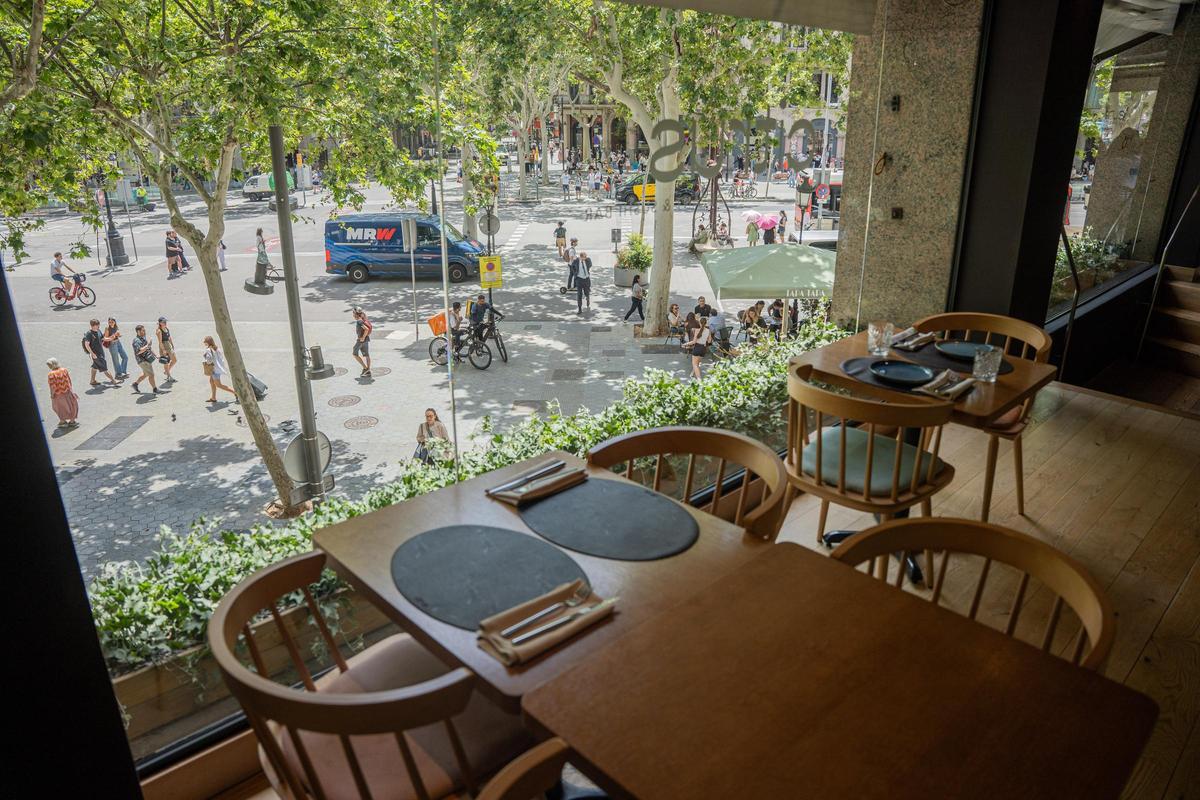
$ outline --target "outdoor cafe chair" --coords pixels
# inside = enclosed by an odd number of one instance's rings
[[[965,312],[954,312],[929,316],[915,323],[913,327],[919,332],[935,332],[946,338],[959,338],[991,344],[1002,348],[1006,356],[1031,360],[1037,363],[1045,363],[1049,358],[1052,342],[1051,338],[1044,330],[1028,322],[1001,315]],[[1013,443],[1014,468],[1018,514],[1024,515],[1023,457],[1021,435],[1026,426],[1034,397],[1030,398],[1003,415],[983,430],[989,437],[981,515],[981,520],[988,522],[1000,439],[1005,439]]]
[[[911,401],[854,396],[835,392],[830,384],[852,386],[858,391],[869,392],[870,387],[814,371],[812,364],[795,364],[788,369],[787,448],[785,461],[790,482],[789,501],[796,490],[812,494],[821,500],[816,541],[823,544],[828,510],[831,503],[875,514],[885,520],[918,504],[927,517],[931,514],[931,497],[952,481],[955,469],[939,457],[942,431],[953,410],[952,404],[914,396]],[[916,446],[905,441],[905,430],[916,430]]]
[[[743,528],[766,541],[774,541],[782,522],[787,484],[786,472],[777,454],[761,442],[736,432],[703,427],[669,426],[634,432],[610,439],[592,448],[587,455],[588,463],[606,469],[625,464],[624,475],[631,480],[642,478],[655,491],[661,491],[667,472],[673,469],[668,456],[687,456],[687,467],[681,497],[685,503],[691,503],[697,470],[697,457],[707,457],[718,461],[711,495],[704,509]],[[742,474],[735,487],[725,487],[740,467]]]
[[[464,789],[479,795],[477,776],[494,772],[533,744],[517,715],[508,714],[474,691],[476,677],[466,668],[450,669],[406,634],[395,634],[348,658],[342,654],[309,587],[320,578],[327,561],[324,552],[316,551],[292,557],[267,567],[244,580],[224,597],[210,621],[207,638],[226,684],[243,708],[258,739],[263,769],[276,793],[287,799],[442,798]],[[302,598],[313,623],[336,666],[324,675],[315,676],[279,609],[280,597]],[[533,750],[525,764],[544,776],[562,753],[556,749]],[[271,679],[289,667],[299,678],[302,690]],[[514,796],[499,790],[506,784],[521,784],[510,775],[487,797],[506,798]],[[287,656],[271,661],[281,640]],[[243,646],[253,669],[238,654]]]
[[[1019,621],[1025,620],[1025,629],[1034,636],[1033,644],[1048,653],[1058,649],[1070,662],[1091,670],[1099,670],[1110,652],[1115,636],[1115,612],[1099,584],[1077,561],[1044,542],[1014,530],[977,521],[948,518],[894,520],[869,529],[849,538],[832,553],[832,558],[853,567],[867,564],[867,572],[886,582],[892,554],[924,551],[942,554],[929,600],[938,605],[947,592],[947,580],[955,578],[966,586],[961,599],[971,598],[965,614],[976,621],[989,575],[1003,597],[1011,590],[1011,600],[1001,606],[1007,610],[1003,633],[1018,638]],[[1065,642],[1057,635],[1065,606],[1078,617],[1079,629]],[[997,579],[996,563],[1013,568],[1019,576],[1013,587],[1014,574]],[[902,588],[906,570],[898,566],[893,582]],[[1035,594],[1043,586],[1051,596]],[[968,578],[978,574],[972,590]],[[1030,587],[1031,577],[1041,584]],[[949,568],[953,557],[957,566]]]

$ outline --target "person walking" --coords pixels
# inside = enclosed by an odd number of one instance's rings
[[[786,243],[787,241],[786,235],[787,221],[787,216],[785,210],[780,209],[778,224],[776,230],[776,238],[779,243]]]
[[[700,362],[707,355],[708,347],[712,341],[712,336],[707,317],[700,317],[698,326],[686,346],[690,348],[692,364],[692,375],[696,381],[701,381]]]
[[[635,274],[630,289],[631,306],[623,320],[627,322],[634,311],[637,311],[642,322],[645,321],[643,310],[644,288],[641,283],[640,276]]]
[[[352,310],[352,315],[355,323],[356,341],[352,350],[352,355],[362,368],[361,377],[371,377],[371,358],[369,352],[370,336],[373,326],[368,320],[364,310],[360,307],[355,306]]]
[[[89,329],[82,338],[82,347],[84,351],[91,359],[90,386],[96,386],[100,385],[96,378],[98,373],[103,374],[108,378],[110,385],[117,386],[117,381],[109,370],[102,345],[103,337],[100,328],[100,321],[92,318]]]
[[[219,267],[219,271],[222,272],[227,271],[226,258],[226,244],[220,239],[217,250],[217,256]]]
[[[163,364],[165,376],[165,383],[174,383],[176,379],[172,375],[172,371],[178,360],[176,355],[171,333],[167,324],[167,318],[159,316],[157,324],[156,332],[159,354],[159,363]],[[168,359],[163,362],[163,358]]]
[[[570,200],[570,173],[565,167],[560,178],[563,197],[564,200]]]
[[[262,228],[258,228],[256,232],[256,273],[255,280],[258,282],[260,271],[262,278],[261,282],[265,283],[267,271],[270,265],[264,234]]]
[[[226,391],[233,395],[236,402],[236,393],[233,389],[222,382],[222,378],[228,374],[228,368],[212,336],[205,336],[202,343],[204,347],[203,358],[203,372],[208,377],[212,396],[206,401],[211,404],[217,402],[216,394],[218,389]]]
[[[425,463],[432,463],[433,457],[429,450],[429,444],[431,440],[438,439],[448,442],[450,438],[446,427],[440,420],[434,408],[427,408],[424,413],[425,421],[419,425],[416,437],[417,441],[417,447],[413,457]]]
[[[71,428],[78,426],[77,418],[79,411],[78,396],[74,393],[69,372],[66,368],[61,366],[56,358],[50,357],[46,363],[49,370],[47,377],[53,410],[60,420],[58,427],[62,428],[66,427]]]
[[[577,292],[577,314],[582,314],[585,298],[587,306],[590,311],[590,295],[592,262],[585,251],[580,251],[576,264],[574,281]]]
[[[759,229],[757,223],[754,221],[748,221],[746,228],[746,233],[748,246],[754,246],[757,244],[759,236]]]
[[[564,222],[560,220],[553,232],[559,259],[564,258],[564,254],[567,244],[567,232]]]
[[[127,367],[128,363],[128,355],[121,341],[121,334],[115,318],[109,317],[103,333],[102,346],[107,348],[112,357],[115,374],[118,379],[123,379],[128,377]]]
[[[143,379],[147,379],[154,394],[161,393],[157,387],[154,366],[157,360],[150,341],[147,336],[144,324],[135,326],[135,337],[132,342],[134,357],[141,371],[141,375],[131,383],[134,393],[140,393],[139,384]]]
[[[168,267],[168,277],[181,275],[188,268],[181,240],[174,230],[168,230],[166,234],[165,249]]]

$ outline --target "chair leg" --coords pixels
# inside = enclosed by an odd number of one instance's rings
[[[998,451],[999,437],[992,435],[989,439],[982,506],[981,520],[987,522],[989,518],[990,504],[992,495]]]
[[[824,535],[830,503],[830,501],[823,499],[820,507],[817,536],[817,543],[820,545],[825,544]]]
[[[934,570],[934,555],[932,549],[925,549],[925,555],[924,582],[927,588],[932,589]],[[923,517],[932,517],[932,505],[931,498],[926,498],[921,503],[921,512]]]
[[[922,516],[927,517],[933,516],[931,506],[931,498],[927,498],[921,501],[921,510]]]
[[[1018,435],[1013,441],[1013,450],[1018,514],[1024,516],[1023,464],[1022,438]]]

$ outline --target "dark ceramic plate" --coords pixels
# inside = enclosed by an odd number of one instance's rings
[[[882,381],[899,386],[912,387],[920,386],[933,380],[935,374],[933,370],[927,367],[904,361],[889,359],[883,359],[873,362],[869,367],[870,372]]]
[[[935,348],[944,355],[957,360],[968,361],[973,361],[976,353],[981,350],[992,350],[994,346],[982,343],[952,340],[935,343]]]

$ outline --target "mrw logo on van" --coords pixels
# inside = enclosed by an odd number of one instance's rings
[[[345,237],[346,241],[390,241],[396,232],[396,228],[361,228],[347,227],[345,230]]]

